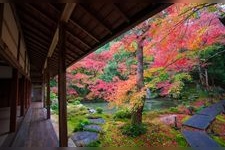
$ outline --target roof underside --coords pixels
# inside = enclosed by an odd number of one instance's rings
[[[161,11],[171,4],[153,3],[109,3],[105,4],[97,3],[87,4],[79,3],[75,7],[67,24],[66,31],[67,38],[66,43],[66,66],[68,67],[88,54],[102,46],[108,42],[139,23]],[[42,72],[54,34],[57,28],[60,17],[65,7],[65,3],[17,3],[15,6],[21,26],[31,65],[31,78],[33,82],[42,82]],[[56,75],[58,68],[58,45],[50,59],[50,68],[52,75]]]

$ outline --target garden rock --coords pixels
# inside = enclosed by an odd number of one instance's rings
[[[71,138],[76,145],[76,146],[81,147],[87,146],[89,144],[98,140],[99,140],[99,134],[95,132],[92,132],[85,131],[81,132],[77,132],[72,135]]]
[[[68,140],[68,147],[76,147],[76,146],[72,139],[70,137]]]
[[[101,118],[97,118],[99,119],[89,119],[89,122],[92,124],[104,124],[105,122],[105,120]]]
[[[96,113],[96,110],[94,109],[88,108],[89,113],[93,113],[92,114]]]
[[[96,132],[101,132],[102,130],[102,128],[98,125],[86,125],[86,127],[85,125],[83,129],[87,131]]]

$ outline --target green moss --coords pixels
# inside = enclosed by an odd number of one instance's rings
[[[136,137],[140,135],[145,134],[147,131],[147,129],[145,125],[135,125],[127,124],[125,125],[121,128],[122,134],[132,137]]]
[[[170,110],[169,111],[173,113],[179,113],[179,111],[177,107],[172,107],[168,109]]]
[[[212,136],[213,139],[219,144],[223,147],[225,147],[225,141],[221,138],[217,136]]]
[[[101,142],[100,141],[96,141],[94,142],[93,142],[87,145],[86,147],[100,147]]]
[[[224,115],[219,115],[215,118],[218,120],[222,122],[225,122],[225,120],[223,116]]]
[[[180,147],[187,147],[188,145],[184,137],[183,137],[180,133],[176,135],[176,141]]]

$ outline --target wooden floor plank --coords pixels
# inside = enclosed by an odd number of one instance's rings
[[[33,102],[31,105],[30,111],[27,113],[23,123],[25,123],[23,125],[18,133],[22,134],[17,136],[19,137],[14,141],[13,146],[18,147],[58,147],[58,140],[55,132],[51,123],[51,121],[46,119],[46,112],[45,112],[41,102]],[[22,138],[21,135],[24,134],[24,135]]]

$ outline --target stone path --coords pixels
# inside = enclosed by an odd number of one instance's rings
[[[182,133],[185,137],[187,141],[191,147],[219,147],[219,145],[211,138],[207,135],[207,133],[200,131],[193,131],[185,130],[183,131],[182,132]]]
[[[217,143],[205,132],[208,127],[210,126],[211,122],[215,119],[217,115],[225,111],[224,109],[225,104],[225,100],[219,102],[204,109],[191,117],[190,119],[183,123],[183,126],[187,126],[192,128],[195,129],[200,129],[197,131],[192,131],[190,128],[189,130],[187,129],[183,130],[182,133],[190,146],[193,147],[220,147],[218,143]]]
[[[202,130],[206,130],[211,123],[215,118],[217,115],[224,111],[224,109],[223,105],[225,105],[225,100],[221,101],[204,109],[191,117],[191,118],[182,124],[185,126],[186,126]]]
[[[105,123],[105,120],[101,118],[96,118],[98,119],[89,119],[90,124],[85,126],[84,127],[83,129],[84,131],[75,132],[71,137],[72,142],[78,147],[84,147],[90,144],[91,143],[92,143],[99,140],[99,136],[101,136],[98,134],[102,132],[102,128],[103,127],[99,126]],[[70,143],[71,147],[76,147],[71,144]]]

